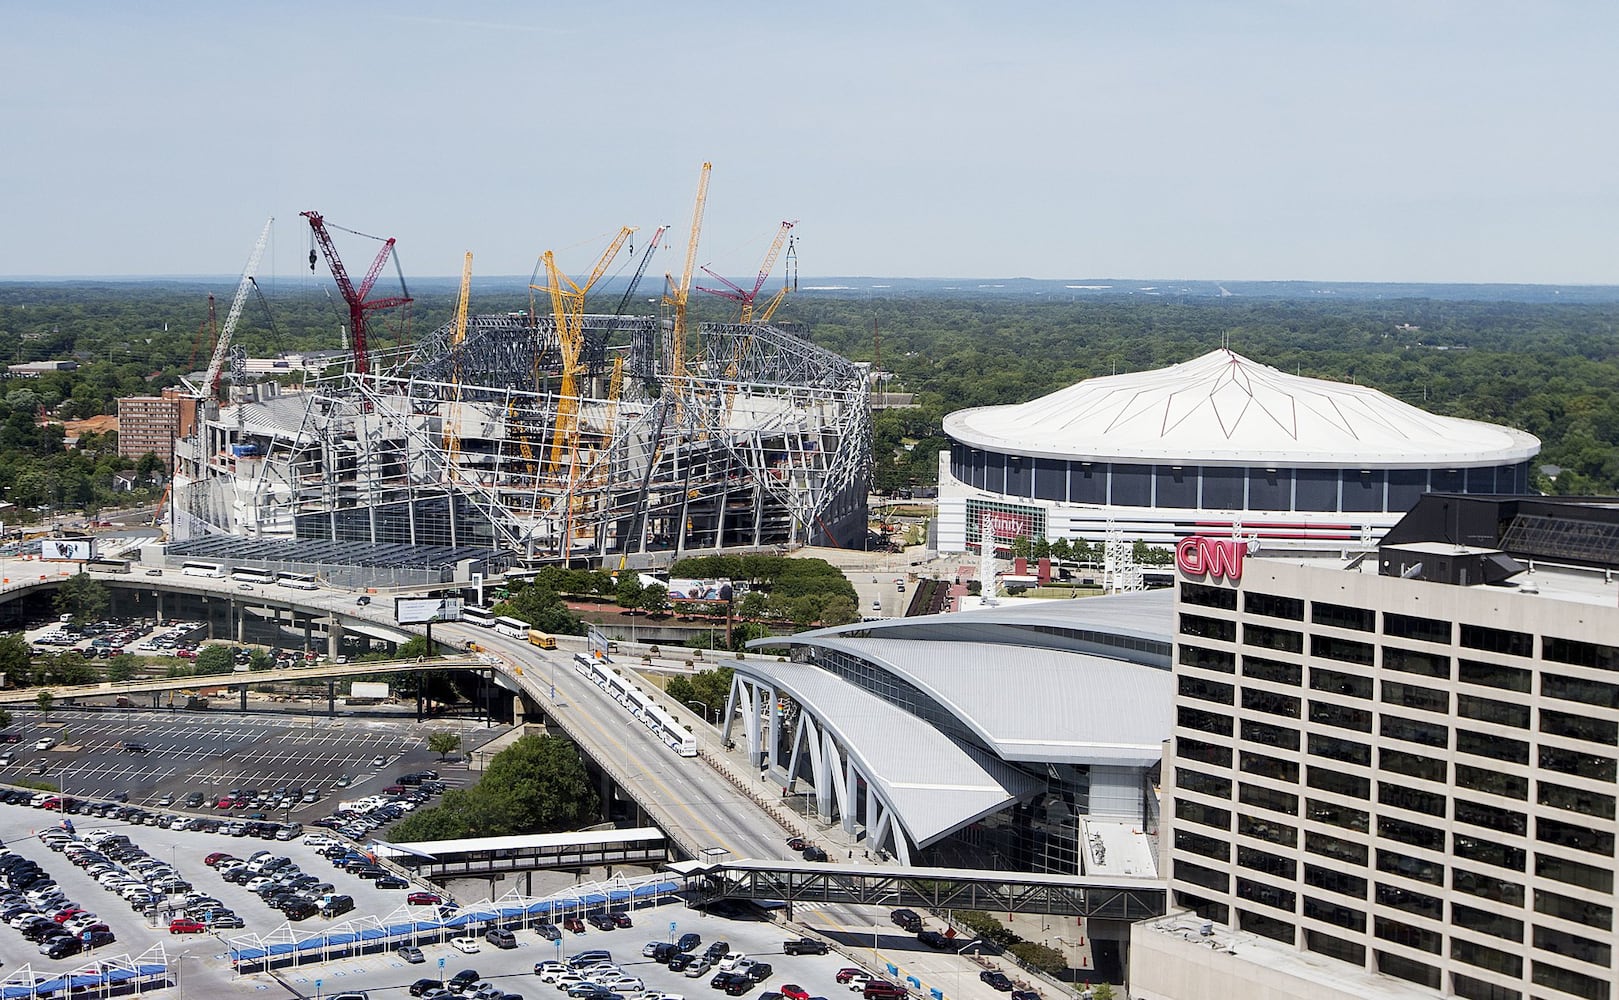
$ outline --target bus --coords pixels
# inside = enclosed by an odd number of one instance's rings
[[[461,621],[487,628],[493,628],[496,616],[489,609],[473,605],[464,605],[461,614]]]
[[[529,643],[542,649],[553,650],[557,648],[557,642],[553,635],[541,631],[530,629],[527,634]]]
[[[500,634],[519,639],[526,638],[530,628],[529,623],[514,618],[501,616],[494,618],[493,629]]]
[[[253,584],[269,585],[275,583],[275,575],[270,570],[246,567],[235,567],[230,572],[230,578],[233,582]]]
[[[182,566],[182,574],[191,576],[215,578],[224,578],[226,574],[224,568],[221,564],[200,562],[184,562]]]
[[[276,572],[276,582],[280,585],[291,589],[310,590],[317,590],[318,586],[313,575],[289,572]]]

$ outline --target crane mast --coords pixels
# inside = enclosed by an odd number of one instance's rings
[[[364,376],[369,372],[366,335],[368,313],[411,303],[413,299],[407,295],[368,300],[369,295],[396,242],[394,238],[387,238],[372,264],[364,280],[358,288],[353,285],[335,247],[322,216],[316,211],[305,211],[300,214],[309,220],[313,236],[327,261],[340,292],[349,308],[352,349],[355,373]],[[310,265],[313,270],[315,260],[314,251],[310,250]]]
[[[266,246],[274,219],[270,217],[267,221],[256,242],[245,267],[224,324],[219,333],[200,391],[202,397],[216,396],[225,361],[229,355],[231,338],[241,316],[249,291],[254,285],[256,271]]]
[[[452,372],[452,393],[450,418],[445,421],[444,430],[447,470],[452,482],[457,475],[460,446],[459,428],[461,357],[460,350],[465,339],[468,320],[470,282],[474,254],[468,250],[464,256],[463,269],[455,313],[452,325],[450,348]]]

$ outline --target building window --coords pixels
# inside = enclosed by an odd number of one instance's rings
[[[1181,705],[1177,710],[1177,723],[1180,727],[1218,735],[1231,736],[1233,731],[1231,716],[1221,715]]]
[[[1379,871],[1401,876],[1443,887],[1445,868],[1440,864],[1395,852],[1379,849],[1377,853],[1377,867]]]
[[[1375,893],[1376,902],[1380,905],[1436,920],[1443,920],[1444,904],[1440,898],[1401,887],[1379,882],[1376,886]]]
[[[1540,913],[1607,931],[1612,927],[1613,907],[1593,902],[1579,900],[1537,888],[1534,893],[1534,909]]]
[[[1250,880],[1238,876],[1236,880],[1236,894],[1238,898],[1251,902],[1269,906],[1290,912],[1295,908],[1296,895],[1293,891],[1274,886],[1267,883]]]
[[[1379,762],[1382,769],[1396,773],[1443,783],[1446,779],[1446,770],[1447,766],[1445,761],[1403,751],[1384,748],[1379,751]]]
[[[1183,829],[1175,829],[1174,834],[1174,845],[1176,849],[1217,859],[1223,861],[1230,861],[1230,847],[1225,841]]]
[[[1181,736],[1175,738],[1176,755],[1187,760],[1229,768],[1231,766],[1232,752],[1231,748]]]
[[[1277,748],[1297,751],[1299,742],[1299,733],[1295,730],[1250,720],[1242,720],[1240,730],[1243,742],[1257,743]]]
[[[1368,860],[1368,848],[1363,844],[1324,834],[1307,831],[1305,838],[1305,848],[1308,852],[1348,863],[1365,866]]]
[[[1302,667],[1298,664],[1247,655],[1242,657],[1242,669],[1244,677],[1297,687],[1301,684]]]
[[[1178,689],[1180,694],[1185,697],[1229,705],[1233,703],[1235,687],[1231,684],[1214,682],[1198,677],[1184,674],[1179,678]]]
[[[1588,938],[1563,931],[1536,925],[1533,929],[1533,943],[1535,948],[1589,963],[1606,967],[1611,963],[1611,946]]]
[[[1437,968],[1399,955],[1374,949],[1374,957],[1378,971],[1407,981],[1413,982],[1431,989],[1438,990],[1440,983],[1440,974]]]
[[[1368,778],[1347,773],[1339,769],[1311,765],[1307,769],[1307,783],[1309,787],[1331,792],[1362,800],[1370,799],[1370,782]]]
[[[1615,796],[1564,786],[1540,780],[1537,784],[1537,797],[1540,804],[1584,815],[1610,820],[1615,818]]]
[[[1374,922],[1374,933],[1376,937],[1419,950],[1440,954],[1442,935],[1438,932],[1380,916]]]
[[[1311,603],[1311,619],[1314,624],[1338,628],[1369,632],[1375,631],[1375,612],[1368,609],[1349,607],[1316,601]]]
[[[1520,956],[1458,938],[1452,937],[1450,948],[1451,958],[1478,968],[1490,970],[1512,978],[1522,977],[1522,960]]]
[[[1364,766],[1371,765],[1371,748],[1366,744],[1351,741],[1328,735],[1312,733],[1309,737],[1308,750],[1310,754]]]
[[[1238,925],[1241,930],[1291,945],[1294,940],[1294,928],[1292,924],[1275,917],[1238,908]],[[1291,909],[1291,902],[1287,908]]]
[[[1619,685],[1547,673],[1543,673],[1541,693],[1547,697],[1576,702],[1594,707],[1613,709],[1619,707]]]
[[[1453,853],[1458,858],[1475,861],[1522,872],[1525,868],[1527,853],[1521,848],[1513,847],[1461,833],[1455,833],[1453,837]]]
[[[1478,826],[1504,833],[1509,833],[1524,837],[1527,833],[1527,818],[1524,813],[1474,802],[1458,798],[1455,802],[1453,817],[1457,822]]]
[[[1384,680],[1381,687],[1382,702],[1419,710],[1443,713],[1448,713],[1450,708],[1448,692],[1392,681]]]
[[[1523,921],[1456,902],[1452,906],[1452,923],[1463,928],[1514,941],[1521,941],[1523,934]]]
[[[1528,743],[1522,741],[1465,730],[1457,730],[1457,750],[1461,752],[1506,761],[1517,764],[1527,764],[1529,759]]]
[[[1444,795],[1420,790],[1409,786],[1380,781],[1378,785],[1378,803],[1380,804],[1442,818],[1445,814],[1447,801]]]
[[[1174,898],[1178,904],[1195,912],[1200,918],[1224,925],[1229,922],[1229,908],[1224,904],[1211,901],[1195,894],[1174,888],[1173,892]]]
[[[1245,688],[1242,693],[1242,706],[1246,709],[1297,719],[1300,714],[1300,698],[1252,688]]]
[[[1238,865],[1243,868],[1291,881],[1297,878],[1297,863],[1290,858],[1253,848],[1238,846]]]
[[[1458,713],[1461,717],[1524,729],[1528,729],[1530,722],[1530,710],[1527,705],[1517,704],[1462,693],[1458,698],[1457,707]]]
[[[1304,619],[1304,600],[1297,598],[1251,592],[1246,592],[1244,599],[1244,611],[1249,614],[1299,621]]]
[[[1532,965],[1532,980],[1536,985],[1546,986],[1590,1000],[1606,1000],[1611,995],[1608,980],[1559,968],[1536,960]]]
[[[1613,892],[1613,873],[1611,868],[1598,867],[1537,852],[1535,856],[1535,871],[1537,875],[1568,884],[1595,890],[1604,894]]]
[[[1392,716],[1382,716],[1380,730],[1384,737],[1440,748],[1448,747],[1449,742],[1449,730],[1444,725]]]
[[[1249,813],[1243,812],[1238,814],[1238,832],[1242,835],[1293,848],[1297,843],[1297,830],[1293,826]]]
[[[1536,840],[1611,857],[1614,851],[1614,835],[1611,831],[1599,830],[1585,824],[1573,824],[1538,816],[1536,823]]]
[[[1244,750],[1239,753],[1239,769],[1244,772],[1289,783],[1296,783],[1298,779],[1298,763]]]
[[[1351,673],[1320,667],[1312,667],[1310,674],[1310,685],[1312,689],[1358,698],[1369,699],[1373,697],[1373,681],[1369,675]]]
[[[1244,625],[1244,640],[1246,645],[1291,653],[1301,653],[1303,648],[1302,636],[1295,631],[1248,623]]]
[[[1371,733],[1372,727],[1372,713],[1366,710],[1351,708],[1333,703],[1310,700],[1310,720],[1314,723]]]
[[[1522,1000],[1521,991],[1489,983],[1458,973],[1452,973],[1451,979],[1454,995],[1465,1000]]]
[[[1305,916],[1359,932],[1364,932],[1366,924],[1365,912],[1338,903],[1319,900],[1307,895],[1304,900],[1303,911]]]
[[[1227,778],[1213,776],[1183,768],[1176,768],[1175,772],[1177,788],[1229,801],[1233,783]]]
[[[1460,787],[1523,800],[1527,798],[1527,779],[1520,775],[1493,768],[1481,768],[1459,763],[1456,767],[1456,784]]]
[[[1610,720],[1603,720],[1542,708],[1540,715],[1540,728],[1543,733],[1600,743],[1611,746],[1619,739],[1619,725]]]
[[[1239,786],[1239,803],[1291,815],[1297,815],[1298,799],[1296,795],[1242,782]]]
[[[1445,836],[1442,831],[1434,828],[1386,816],[1379,816],[1377,824],[1378,835],[1391,840],[1434,851],[1443,851],[1445,844]]]
[[[1316,657],[1370,666],[1374,659],[1373,647],[1370,643],[1317,634],[1311,636],[1311,655]]]
[[[1543,640],[1543,656],[1545,660],[1611,671],[1619,670],[1619,651],[1613,646],[1547,636]]]
[[[1228,651],[1208,649],[1193,645],[1182,644],[1179,649],[1179,661],[1182,665],[1227,673],[1235,673],[1235,654]]]
[[[1312,820],[1352,831],[1365,833],[1368,829],[1369,817],[1367,812],[1323,800],[1306,799],[1306,815]]]
[[[1344,873],[1333,869],[1306,863],[1304,870],[1304,881],[1314,887],[1364,900],[1368,883],[1365,878]]]
[[[1305,934],[1306,950],[1361,968],[1365,963],[1365,945],[1358,944],[1314,930],[1306,929]]]
[[[1230,892],[1229,877],[1225,872],[1218,871],[1180,859],[1173,859],[1174,880],[1186,882],[1223,893]]]
[[[1452,887],[1458,891],[1517,907],[1522,907],[1524,900],[1524,890],[1520,882],[1504,880],[1493,876],[1457,869],[1452,872]]]
[[[1528,693],[1531,689],[1532,676],[1530,671],[1519,668],[1465,659],[1460,659],[1459,664],[1459,678],[1463,682],[1507,690]]]
[[[1211,827],[1224,831],[1229,831],[1231,815],[1229,810],[1214,807],[1188,799],[1177,799],[1175,810],[1177,818],[1193,823]]]
[[[1448,645],[1451,641],[1452,622],[1387,612],[1384,616],[1384,634],[1391,637]]]
[[[1183,613],[1180,617],[1180,630],[1181,634],[1207,639],[1229,642],[1234,642],[1236,638],[1236,626],[1233,621]]]
[[[1532,657],[1534,645],[1533,637],[1526,633],[1497,629],[1484,626],[1462,624],[1460,631],[1460,646],[1497,653],[1521,657]]]
[[[1610,782],[1615,780],[1615,758],[1542,745],[1539,752],[1540,767],[1548,770]]]
[[[1451,661],[1450,656],[1394,647],[1385,647],[1383,654],[1383,667],[1388,670],[1439,678],[1449,679],[1451,672]]]
[[[1235,613],[1237,606],[1237,590],[1210,586],[1183,581],[1180,585],[1180,596],[1182,603],[1218,609]]]

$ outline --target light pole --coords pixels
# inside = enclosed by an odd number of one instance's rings
[[[706,724],[709,720],[708,715],[709,715],[710,707],[707,703],[702,701],[693,699],[687,703],[690,705],[694,705],[701,706],[703,710],[703,717]]]

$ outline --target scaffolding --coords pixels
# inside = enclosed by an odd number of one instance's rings
[[[233,412],[209,413],[179,462],[189,524],[176,537],[210,532],[355,541],[496,547],[530,562],[624,561],[647,566],[681,554],[819,544],[864,548],[870,455],[870,412],[866,369],[774,325],[702,324],[676,378],[671,328],[654,317],[579,316],[584,341],[570,367],[576,395],[563,396],[564,359],[553,316],[519,312],[470,317],[461,339],[448,323],[408,349],[372,353],[366,374],[340,363],[309,381],[303,393],[238,401]]]

